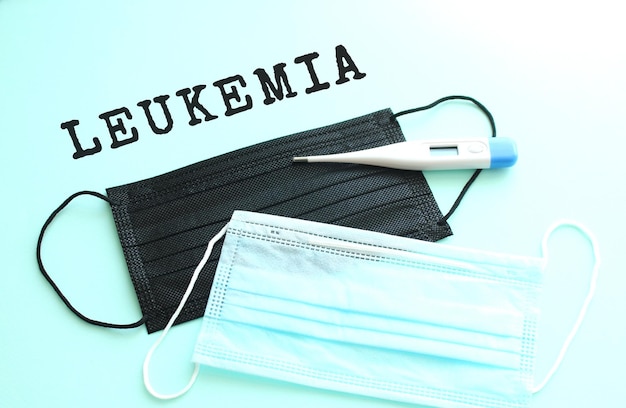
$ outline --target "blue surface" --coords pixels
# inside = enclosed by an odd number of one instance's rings
[[[294,2],[251,2],[234,4],[202,2],[105,2],[0,0],[0,164],[3,176],[1,231],[3,263],[0,284],[0,403],[1,407],[120,406],[148,407],[165,405],[145,392],[140,372],[145,353],[157,338],[141,329],[119,331],[90,326],[70,313],[38,271],[34,250],[39,230],[51,211],[73,192],[86,189],[104,192],[105,188],[150,177],[250,144],[351,118],[386,107],[396,111],[424,105],[449,94],[471,95],[492,110],[500,135],[515,139],[520,158],[512,168],[483,171],[450,221],[455,234],[444,241],[451,244],[538,257],[543,233],[556,218],[574,218],[596,233],[603,259],[596,296],[560,370],[546,388],[533,398],[533,407],[624,407],[623,368],[626,364],[626,278],[623,254],[624,206],[623,153],[626,148],[626,99],[626,53],[622,6],[615,2],[523,3],[416,2],[322,1],[304,6]],[[92,318],[115,322],[135,322],[140,313],[107,203],[81,196],[50,226],[42,255],[50,272],[77,308]],[[538,335],[537,379],[546,375],[575,319],[588,287],[591,254],[584,238],[562,229],[550,241],[550,257],[541,304],[542,317]],[[185,397],[166,403],[170,407],[195,406],[400,407],[397,403],[313,389],[211,369],[202,369],[197,383]],[[490,127],[483,114],[467,102],[448,102],[436,109],[399,118],[407,139],[490,136]],[[191,371],[190,359],[200,320],[176,326],[155,356],[152,373],[155,385],[165,393],[183,385]],[[283,63],[296,96],[267,105],[255,71],[260,66],[269,73],[277,63]],[[472,171],[427,172],[426,176],[441,207],[448,209]],[[253,108],[227,117],[220,90],[212,83],[240,74]],[[166,135],[153,133],[138,102],[167,94],[174,126]],[[217,119],[191,126],[183,99],[175,92],[205,84],[200,100]],[[124,107],[132,117],[117,115],[129,129],[118,137],[128,139],[134,126],[139,140],[114,149],[102,114]],[[335,46],[344,45],[365,77],[338,84]],[[77,119],[76,134],[84,150],[93,147],[94,136],[101,142],[101,152],[73,160],[73,141],[60,124]],[[320,81],[329,83],[328,89],[306,94],[312,82],[304,64],[294,64],[295,57],[318,52],[314,65]],[[154,101],[151,107],[158,126],[166,125]]]

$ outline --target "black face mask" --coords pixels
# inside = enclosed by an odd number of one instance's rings
[[[225,154],[149,179],[107,189],[107,196],[87,191],[73,194],[51,215],[42,228],[37,247],[37,257],[41,271],[69,308],[82,319],[90,323],[113,328],[137,327],[145,323],[149,333],[163,329],[179,304],[194,269],[205,250],[206,242],[226,224],[234,210],[247,210],[346,226],[435,242],[452,234],[449,226],[439,209],[421,172],[396,170],[368,166],[324,163],[300,165],[292,163],[291,157],[339,153],[380,146],[405,140],[396,118],[409,110],[395,115],[388,109],[336,124],[275,139]],[[74,198],[87,193],[110,202],[117,230],[128,268],[144,318],[132,324],[113,324],[93,320],[83,315],[66,299],[45,270],[40,252],[44,231],[56,215]],[[176,324],[202,317],[209,295],[221,247],[220,242],[204,268]],[[447,97],[432,105],[451,99],[468,99],[485,111],[493,124],[491,115],[473,99],[465,97]]]

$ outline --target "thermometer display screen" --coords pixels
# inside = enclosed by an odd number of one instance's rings
[[[458,149],[456,146],[450,147],[451,146],[439,147],[432,147],[431,145],[430,150],[430,155],[433,156],[457,156],[458,154]]]

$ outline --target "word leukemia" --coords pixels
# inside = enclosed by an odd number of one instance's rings
[[[253,105],[252,97],[242,90],[248,86],[242,75],[234,75],[214,82],[213,86],[219,89],[225,108],[224,116],[231,116],[252,109]],[[262,67],[253,71],[265,97],[263,103],[268,106],[278,100],[295,97],[299,93],[292,89],[285,71],[286,63],[279,63],[273,66],[273,79]],[[114,149],[135,142],[139,139],[139,132],[135,126],[128,127],[124,122],[133,119],[131,112],[126,106],[100,114],[98,117],[104,121],[112,142],[110,147]],[[166,134],[172,130],[174,121],[167,105],[171,95],[161,95],[156,97],[138,102],[136,106],[141,107],[153,134]],[[184,103],[189,116],[189,126],[195,126],[201,123],[217,119],[218,116],[210,112],[200,101],[200,96],[206,85],[201,84],[190,88],[181,89],[175,93],[179,102]],[[338,85],[349,82],[348,73],[352,73],[352,79],[357,80],[364,78],[366,74],[360,71],[344,46],[339,44],[335,49],[338,78],[334,83]],[[77,159],[103,151],[99,137],[93,137],[91,147],[84,147],[78,138],[76,129],[80,120],[74,119],[61,123],[60,127],[68,132],[75,149],[72,158]],[[303,91],[308,94],[328,89],[330,82],[321,82],[315,70],[314,61],[320,56],[316,51],[295,58],[293,63],[306,66],[312,84]],[[158,126],[153,115],[153,110],[158,110],[164,119],[164,125]],[[151,105],[161,108],[152,108]]]

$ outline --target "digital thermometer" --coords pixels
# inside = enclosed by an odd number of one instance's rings
[[[481,169],[509,167],[515,164],[518,156],[515,142],[511,139],[505,138],[484,137],[482,138],[459,139],[421,140],[402,142],[364,150],[337,154],[293,158],[293,162],[305,162],[309,163],[322,162],[347,163],[360,164],[407,170],[443,170],[466,169]]]

